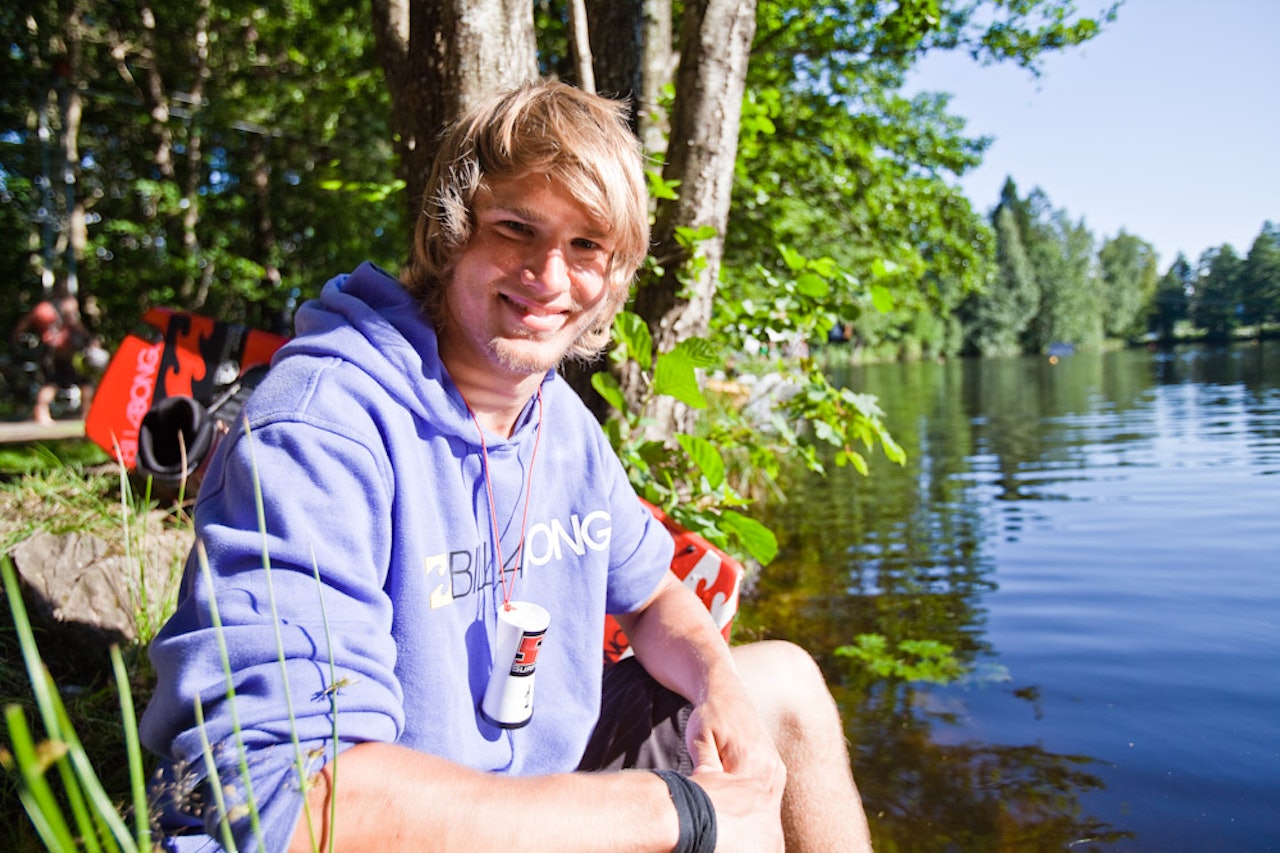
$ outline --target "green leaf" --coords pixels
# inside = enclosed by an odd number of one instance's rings
[[[687,226],[680,226],[675,229],[675,237],[679,245],[686,249],[692,250],[700,243],[716,237],[718,233],[717,229],[711,225],[704,225],[696,228]]]
[[[840,437],[835,427],[830,423],[824,420],[815,420],[812,424],[812,428],[816,437],[824,442],[835,445],[840,444]]]
[[[784,262],[791,271],[798,272],[804,269],[807,263],[805,257],[800,253],[786,245],[778,245],[779,252]]]
[[[606,371],[599,371],[591,376],[591,384],[593,388],[607,403],[620,412],[625,414],[627,410],[626,400],[619,383],[613,375]]]
[[[720,348],[714,343],[707,339],[698,337],[692,337],[681,341],[673,348],[673,352],[677,351],[689,359],[690,363],[696,368],[709,368],[723,366]]]
[[[813,273],[805,273],[797,278],[796,283],[797,288],[802,294],[811,298],[818,299],[825,297],[831,289],[825,279]]]
[[[873,304],[877,311],[883,314],[892,311],[894,305],[894,301],[892,293],[889,289],[881,285],[873,285],[870,287]]]
[[[655,366],[653,387],[655,393],[671,396],[695,409],[706,408],[706,401],[698,385],[693,361],[686,352],[680,349],[675,350],[659,355]]]
[[[826,278],[830,278],[837,275],[841,272],[839,264],[833,259],[829,257],[823,257],[816,259],[810,259],[808,263],[808,269],[813,272]]]
[[[751,518],[733,510],[726,510],[721,519],[721,527],[732,533],[752,557],[765,566],[777,556],[778,545],[776,536],[768,527]]]
[[[653,367],[652,338],[646,322],[639,315],[628,311],[621,311],[615,319],[613,328],[615,339],[623,351],[624,356],[635,361],[646,371]]]
[[[836,461],[837,467],[842,467],[846,465],[851,465],[861,476],[868,476],[869,472],[869,468],[866,459],[858,452],[846,449],[841,451],[837,454]]]
[[[676,434],[676,440],[706,478],[712,490],[718,489],[723,485],[725,477],[725,466],[723,458],[717,448],[710,442],[703,438],[686,434]]]
[[[894,261],[882,258],[878,258],[872,264],[872,273],[875,278],[884,278],[892,275],[898,273],[901,269],[900,265]]]
[[[646,170],[646,176],[650,198],[656,199],[677,200],[679,195],[676,191],[680,184],[679,180],[668,181],[664,180],[660,172],[653,170]]]
[[[922,681],[940,684],[949,683],[964,674],[965,668],[958,659],[952,646],[938,641],[906,639],[897,644],[898,656],[889,650],[887,638],[879,634],[859,634],[855,644],[838,647],[834,652],[837,656],[853,658],[860,661],[877,676],[912,681]]]

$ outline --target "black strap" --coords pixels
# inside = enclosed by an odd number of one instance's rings
[[[709,796],[701,787],[689,778],[670,770],[653,770],[666,784],[677,813],[679,824],[679,839],[672,853],[714,853],[717,841],[716,815]]]

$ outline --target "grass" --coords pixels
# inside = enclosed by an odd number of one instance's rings
[[[150,697],[155,682],[144,649],[172,602],[149,602],[146,584],[135,587],[137,640],[87,661],[82,651],[54,641],[29,621],[11,564],[5,559],[4,572],[10,608],[0,608],[0,696],[10,737],[1,754],[9,771],[0,784],[0,850],[67,849],[67,833],[84,838],[87,831],[106,831],[112,839],[104,846],[87,843],[84,849],[119,849],[123,815],[135,813],[147,771],[137,740],[133,711]],[[92,535],[108,542],[108,553],[123,554],[128,566],[145,552],[142,543],[168,535],[174,559],[183,539],[149,501],[122,500],[122,477],[103,452],[87,441],[59,441],[0,447],[0,552],[7,555],[17,544],[39,533]],[[134,829],[126,834],[136,848],[146,823],[145,805]],[[38,740],[26,721],[38,718],[45,738]],[[66,809],[72,820],[49,817],[53,805]],[[42,776],[55,770],[57,794]],[[28,820],[32,807],[43,817]]]
[[[139,744],[135,707],[143,705],[154,691],[154,677],[144,650],[176,602],[149,600],[145,550],[136,544],[157,515],[149,492],[136,501],[118,468],[79,451],[41,445],[0,462],[0,544],[5,555],[0,565],[13,622],[0,624],[0,698],[10,742],[0,749],[0,763],[8,773],[0,790],[0,849],[23,853],[36,850],[139,851],[152,849],[146,784],[152,770]],[[16,573],[7,555],[13,545],[41,531],[91,533],[111,540],[126,555],[126,566],[138,560],[140,582],[135,587],[136,642],[110,649],[110,663],[85,685],[60,684],[50,673],[59,663],[42,660],[37,634],[28,617]],[[245,788],[245,802],[228,812],[210,744],[205,743],[205,765],[221,819],[218,834],[226,849],[236,850],[228,821],[247,815],[261,850],[258,816],[249,782],[248,759],[235,717],[234,681],[220,629],[217,634],[239,761],[239,781]],[[294,745],[296,772],[303,791],[308,787],[308,776],[295,730]],[[262,557],[274,619],[275,599],[265,535]],[[314,818],[304,797],[304,811],[313,851],[320,849]],[[277,650],[287,699],[288,681],[277,619]],[[213,583],[203,549],[196,549],[203,581]],[[336,690],[329,694],[335,744],[337,728]],[[41,721],[43,737],[36,736],[27,720],[33,714]],[[221,628],[215,601],[210,595],[212,624]],[[171,516],[188,525],[187,515],[179,505]],[[255,488],[260,527],[263,522],[261,492]],[[197,700],[194,711],[203,737],[202,708]],[[335,677],[331,646],[328,664],[332,681]],[[327,821],[331,831],[336,815],[330,810]],[[318,568],[314,566],[318,594],[321,589]],[[331,768],[334,786],[337,778],[336,760]],[[110,768],[109,774],[99,777],[98,767]]]

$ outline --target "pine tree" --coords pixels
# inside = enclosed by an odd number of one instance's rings
[[[1241,299],[1244,310],[1244,321],[1248,323],[1263,323],[1280,321],[1280,225],[1267,222],[1252,244],[1243,266],[1241,281]]]

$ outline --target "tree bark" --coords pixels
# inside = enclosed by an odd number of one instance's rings
[[[658,204],[653,236],[655,253],[664,272],[659,279],[642,284],[632,307],[649,325],[657,351],[664,352],[683,339],[707,334],[721,263],[733,181],[733,175],[749,51],[755,27],[755,3],[732,0],[698,0],[685,6],[674,112],[663,178],[679,182],[679,199]],[[654,400],[646,414],[652,418],[651,437],[663,437],[687,428],[691,415],[665,396]],[[693,256],[675,240],[678,227],[698,228],[713,227],[716,236],[699,243]],[[641,398],[641,377],[633,371],[623,377],[623,387],[633,405]],[[689,263],[698,256],[702,263]]]
[[[659,159],[665,154],[667,135],[670,128],[669,118],[659,104],[662,90],[673,82],[679,56],[674,47],[671,0],[644,0],[643,6],[642,37],[641,86],[636,108],[638,115],[638,132],[645,150]]]
[[[537,77],[536,48],[533,25],[533,4],[519,0],[372,0],[372,14],[378,59],[386,77],[392,103],[392,122],[403,178],[407,185],[411,221],[416,221],[423,189],[441,131],[488,95]]]
[[[676,54],[673,48],[671,0],[585,0],[597,91],[608,97],[625,98],[631,101],[631,122],[645,149],[651,156],[660,157],[665,149],[665,135],[668,123],[658,104],[662,89],[672,81],[676,65]]]
[[[78,188],[80,172],[79,136],[82,122],[83,102],[80,87],[83,76],[83,37],[79,3],[71,3],[63,23],[67,52],[67,77],[60,82],[62,110],[63,185],[66,219],[64,276],[66,293],[77,296],[80,289],[78,273],[87,242],[87,228],[85,208]]]
[[[580,88],[594,95],[597,91],[593,65],[593,49],[590,42],[588,18],[584,0],[569,0],[569,18],[571,37],[572,54]]]
[[[197,116],[203,105],[205,83],[209,76],[209,52],[210,0],[199,0],[196,30],[193,36],[193,55],[194,71],[191,95],[191,118],[186,154],[186,178],[183,188],[185,205],[182,217],[183,250],[187,259],[195,259],[202,253],[198,232],[201,217],[200,190],[204,180],[203,169],[203,131]],[[197,309],[205,303],[216,272],[216,265],[211,258],[199,265],[201,270],[199,286],[191,305]]]

